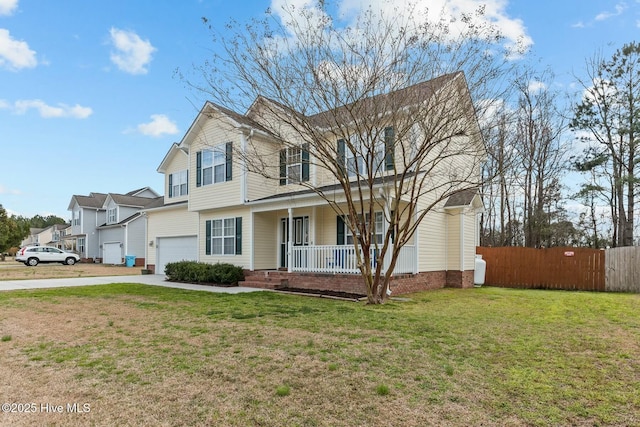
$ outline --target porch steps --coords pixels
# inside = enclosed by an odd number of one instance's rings
[[[275,289],[286,288],[288,285],[288,273],[279,271],[269,270],[259,271],[245,272],[245,280],[238,283],[239,286],[243,286],[264,289]]]

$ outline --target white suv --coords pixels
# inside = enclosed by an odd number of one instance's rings
[[[64,251],[55,247],[43,246],[26,246],[18,251],[15,257],[15,261],[22,262],[28,266],[35,266],[40,263],[61,263],[69,265],[73,265],[80,260],[80,257],[74,253]]]

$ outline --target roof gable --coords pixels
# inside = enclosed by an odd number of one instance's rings
[[[112,202],[116,205],[120,206],[124,206],[138,208],[142,209],[154,203],[159,199],[164,199],[160,196],[153,198],[119,194],[113,193],[109,193],[102,207],[106,209]]]
[[[188,156],[188,152],[183,146],[179,144],[174,142],[158,167],[156,172],[162,173],[166,173],[171,163],[176,156],[181,155]]]
[[[76,203],[78,207],[82,208],[101,209],[106,199],[107,195],[103,193],[95,193],[91,192],[89,196],[77,195],[73,195],[69,205],[68,210],[71,210],[75,207]]]
[[[215,113],[219,119],[224,120],[231,128],[238,129],[242,128],[249,129],[255,129],[266,132],[265,128],[251,118],[221,106],[207,100],[182,139],[179,145],[187,147],[195,141],[200,131],[209,119],[213,118]]]

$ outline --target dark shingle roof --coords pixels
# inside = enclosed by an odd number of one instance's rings
[[[344,125],[353,120],[354,115],[362,117],[366,116],[377,115],[390,110],[396,110],[406,106],[416,104],[429,98],[447,84],[462,74],[462,72],[456,72],[444,75],[397,90],[387,93],[376,95],[358,102],[345,105],[330,111],[325,111],[308,117],[316,126],[324,128],[330,128],[338,124]]]
[[[90,193],[90,196],[76,195],[72,196],[76,201],[80,207],[98,208],[102,207],[106,199],[107,195],[102,193]]]
[[[468,206],[472,203],[473,199],[478,193],[478,188],[472,188],[471,189],[467,189],[457,193],[450,196],[445,204],[445,208],[450,207],[448,208],[455,207]]]

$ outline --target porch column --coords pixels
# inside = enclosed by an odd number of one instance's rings
[[[417,274],[419,270],[418,266],[419,254],[420,250],[419,239],[419,234],[420,227],[417,227],[414,233],[414,251],[413,270],[413,274]],[[417,222],[417,212],[414,212],[414,224],[416,220]],[[446,247],[445,245],[445,260],[446,258]]]
[[[463,207],[460,211],[460,225],[459,223],[460,231],[460,243],[459,241],[460,246],[459,251],[460,249],[460,256],[459,260],[460,264],[460,271],[464,271],[465,263],[465,226],[464,228],[465,222],[465,213]]]
[[[255,234],[255,223],[254,218],[256,214],[254,213],[252,207],[250,214],[250,222],[249,226],[251,239],[248,239],[249,243],[249,257],[250,255],[249,264],[249,270],[254,272],[254,263],[255,259],[254,252],[254,247],[253,243]]]
[[[389,224],[386,220],[386,218],[390,218],[391,212],[390,214],[390,209],[389,205],[390,203],[387,193],[384,196],[383,214],[384,218],[383,225],[384,229],[383,230],[383,236],[386,236],[388,232]],[[390,261],[395,243],[396,242],[391,242],[390,246],[389,246],[384,258],[382,261],[384,270],[383,273],[385,273],[389,267]]]
[[[293,236],[294,232],[293,217],[293,209],[288,207],[288,225],[287,248],[287,271],[290,272],[292,271],[293,257],[292,249],[293,247]]]

